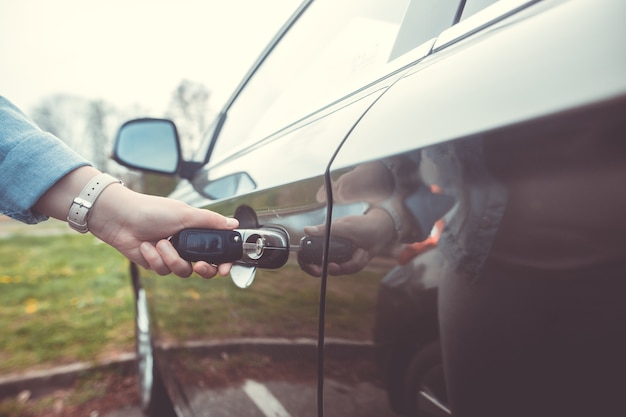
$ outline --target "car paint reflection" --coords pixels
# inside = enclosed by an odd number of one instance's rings
[[[192,344],[179,349],[170,349],[164,357],[171,375],[176,377],[185,394],[185,401],[196,416],[263,415],[294,416],[317,416],[315,397],[317,384],[317,373],[315,364],[316,344],[306,340],[294,341],[263,339],[218,342],[216,343]],[[354,344],[347,346],[341,343],[330,343],[328,350],[328,364],[333,368],[333,379],[328,383],[330,397],[342,406],[338,409],[339,415],[384,416],[394,415],[385,405],[385,394],[376,377],[376,370],[371,359],[371,346]],[[267,392],[259,399],[252,390],[256,392],[260,389]],[[355,383],[355,369],[359,375],[359,382]],[[279,405],[273,406],[274,401]]]

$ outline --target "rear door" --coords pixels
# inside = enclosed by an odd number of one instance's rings
[[[473,372],[461,390],[471,392],[474,383],[490,378],[495,384],[524,384],[507,375],[489,374],[466,352],[469,345],[454,340],[472,341],[472,332],[506,334],[497,322],[511,323],[486,311],[485,317],[464,321],[458,312],[467,302],[449,291],[455,278],[480,289],[475,277],[490,249],[513,265],[527,265],[521,271],[549,271],[561,265],[590,264],[605,256],[614,256],[623,241],[614,226],[618,208],[624,205],[623,192],[618,199],[613,185],[598,187],[592,184],[617,184],[624,171],[624,149],[619,138],[625,127],[618,114],[624,112],[626,85],[623,75],[624,55],[617,53],[619,20],[590,1],[501,1],[474,14],[439,36],[430,56],[415,65],[387,90],[359,121],[332,162],[325,196],[334,208],[326,230],[331,230],[331,241],[346,238],[357,243],[351,260],[329,264],[325,295],[325,416],[343,415],[340,410],[358,404],[385,416],[389,406],[398,414],[417,415],[418,404],[434,415],[447,415],[441,345],[442,336],[456,349],[454,353]],[[593,236],[593,225],[611,244],[586,252],[584,243],[571,238]],[[508,360],[498,353],[485,351],[480,360]],[[456,334],[448,323],[440,334],[441,320],[456,320]],[[448,290],[443,308],[439,292],[446,281]],[[474,12],[486,3],[467,1]],[[556,37],[553,28],[558,24],[565,29]],[[474,323],[469,328],[457,323]]]

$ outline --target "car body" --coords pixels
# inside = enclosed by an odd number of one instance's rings
[[[240,229],[281,232],[292,248],[309,235],[322,238],[318,260],[305,260],[294,251],[285,260],[266,268],[240,264],[235,273],[245,277],[238,287],[228,279],[164,279],[133,266],[143,406],[148,414],[173,413],[182,416],[235,415],[326,416],[449,415],[441,360],[437,291],[449,245],[461,254],[469,243],[489,248],[499,222],[488,210],[471,219],[474,195],[488,196],[483,203],[497,205],[507,198],[502,182],[545,184],[547,193],[557,186],[565,205],[574,200],[566,182],[552,183],[551,173],[569,174],[574,168],[553,155],[568,154],[571,145],[580,146],[590,162],[600,159],[608,166],[623,167],[623,159],[594,144],[608,135],[606,126],[624,127],[626,92],[626,51],[623,47],[625,3],[615,0],[435,0],[343,2],[304,1],[260,57],[219,115],[192,163],[180,160],[180,145],[152,149],[173,156],[162,164],[155,155],[127,157],[118,147],[115,158],[127,166],[183,176],[172,197],[240,219]],[[590,186],[585,197],[601,206],[599,218],[613,215],[610,190]],[[582,183],[589,184],[606,179],[586,169],[582,157]],[[348,258],[338,261],[334,242],[349,240]],[[447,229],[465,232],[465,241],[451,242]],[[165,121],[143,120],[125,125],[140,128]],[[513,201],[522,213],[532,212],[522,199]],[[464,260],[468,272],[480,267],[480,261]],[[546,263],[560,254],[544,249]],[[489,155],[479,153],[486,142]],[[575,132],[591,132],[582,139]]]

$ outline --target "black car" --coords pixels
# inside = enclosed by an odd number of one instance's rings
[[[199,230],[178,239],[199,257],[222,251],[220,244],[237,246],[231,279],[162,278],[133,266],[132,277],[137,303],[137,344],[143,408],[148,415],[211,416],[341,416],[450,415],[449,395],[463,395],[446,389],[444,352],[453,338],[472,340],[471,327],[452,335],[447,327],[451,305],[441,306],[442,282],[460,277],[480,287],[479,276],[485,268],[509,268],[511,276],[555,274],[563,266],[579,272],[592,265],[624,262],[625,167],[626,95],[625,2],[606,0],[377,0],[340,2],[305,0],[262,54],[214,122],[194,160],[182,160],[175,125],[164,119],[144,119],[127,122],[119,131],[114,158],[127,167],[177,175],[181,180],[172,197],[240,219],[240,227],[233,238]],[[501,387],[516,379],[484,370],[473,375],[477,388],[490,375]],[[548,342],[551,330],[544,329],[547,337],[524,347],[529,350]],[[505,401],[494,383],[493,402]],[[484,314],[484,327],[499,317]]]

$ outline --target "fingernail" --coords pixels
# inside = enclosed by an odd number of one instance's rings
[[[208,272],[208,268],[206,266],[202,266],[202,268],[201,266],[197,272],[201,275],[203,275],[207,273]]]
[[[160,252],[165,253],[171,253],[170,246],[166,243],[167,242],[162,240],[157,243],[157,246]]]
[[[238,221],[236,219],[232,218],[227,218],[226,226],[229,227],[236,227],[238,223]]]

